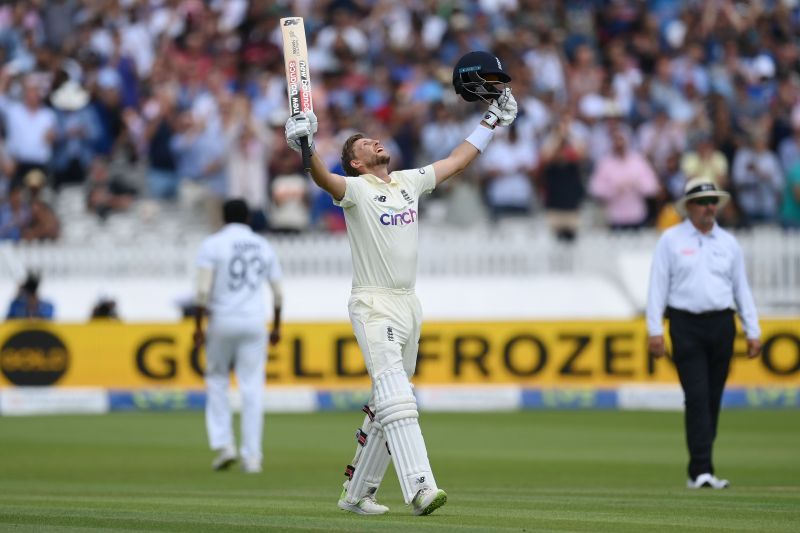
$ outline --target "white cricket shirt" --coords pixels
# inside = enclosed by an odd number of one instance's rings
[[[234,223],[226,225],[220,230],[204,240],[199,251],[196,263],[197,267],[212,269],[214,274],[212,287],[209,300],[209,309],[213,317],[224,319],[250,320],[261,323],[266,322],[265,283],[281,280],[282,274],[280,265],[274,250],[267,240],[253,232],[248,225]]]
[[[433,167],[429,165],[422,168],[390,172],[391,181],[387,184],[374,175],[367,174],[356,177],[346,177],[346,187],[343,199],[334,203],[341,206],[344,211],[353,264],[353,288],[413,289],[415,285],[417,265],[418,242],[419,196],[435,189],[436,181]]]
[[[710,233],[704,234],[697,230],[688,218],[663,233],[657,244],[652,262],[646,315],[649,335],[663,335],[663,314],[666,306],[694,313],[700,313],[728,309],[738,309],[747,338],[759,338],[760,332],[756,307],[747,281],[742,250],[734,236],[715,224]]]
[[[55,131],[57,124],[57,116],[53,110],[43,106],[32,113],[22,102],[11,101],[5,98],[0,98],[0,107],[6,115],[6,122],[8,129],[6,143],[6,150],[11,157],[20,161],[46,164],[51,160],[53,151],[52,145],[46,138],[46,133],[50,130]]]

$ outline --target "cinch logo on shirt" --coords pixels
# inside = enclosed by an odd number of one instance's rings
[[[417,210],[412,209],[408,209],[398,213],[384,213],[380,215],[379,219],[382,225],[388,226],[393,225],[403,225],[410,224],[416,221]]]

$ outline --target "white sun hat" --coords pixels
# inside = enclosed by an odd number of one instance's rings
[[[730,198],[730,193],[720,189],[716,182],[712,179],[707,177],[698,177],[692,179],[687,182],[684,188],[684,196],[676,202],[675,207],[679,214],[684,217],[687,215],[686,208],[686,203],[697,198],[708,197],[715,197],[719,199],[718,209],[720,210],[726,205]]]
[[[51,98],[53,106],[60,110],[69,111],[75,111],[84,108],[89,102],[90,97],[88,92],[83,89],[76,81],[70,80],[63,83],[53,94]]]

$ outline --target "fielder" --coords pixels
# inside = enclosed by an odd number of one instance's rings
[[[240,457],[242,470],[248,473],[260,473],[262,468],[263,397],[267,343],[264,284],[270,282],[274,304],[272,328],[268,341],[274,346],[280,339],[281,309],[282,305],[281,270],[277,257],[268,241],[253,232],[248,225],[249,209],[244,199],[232,199],[223,204],[224,227],[203,241],[196,261],[198,272],[194,341],[196,350],[206,342],[206,425],[210,447],[218,453],[211,464],[214,470],[225,470]],[[231,369],[234,370],[241,397],[241,448],[238,456],[233,431],[231,410],[227,396]],[[203,318],[207,310],[210,315],[206,336],[203,327]]]
[[[468,101],[483,100],[491,105],[471,134],[444,159],[417,169],[389,172],[390,155],[379,140],[366,138],[363,134],[352,135],[343,145],[341,162],[348,176],[332,174],[312,147],[311,176],[344,210],[353,263],[352,291],[348,306],[353,329],[372,381],[372,393],[363,426],[356,433],[358,444],[355,457],[346,470],[347,478],[338,505],[343,510],[369,515],[386,513],[389,508],[376,502],[375,496],[389,462],[393,459],[406,504],[411,504],[414,515],[426,515],[445,504],[448,495],[436,484],[419,424],[417,406],[410,382],[415,370],[422,317],[420,304],[414,292],[418,242],[418,202],[421,195],[430,192],[440,183],[464,170],[489,144],[496,124],[509,126],[517,115],[517,104],[506,84],[511,80],[497,57],[485,52],[471,52],[460,59],[455,68],[453,80],[456,92]],[[300,152],[300,138],[307,136],[310,144],[317,129],[317,118],[312,112],[291,117],[286,124],[286,140],[291,149]]]

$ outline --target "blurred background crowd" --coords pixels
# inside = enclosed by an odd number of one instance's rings
[[[315,147],[334,171],[338,167],[342,141],[355,130],[382,140],[392,155],[392,169],[422,166],[447,155],[473,128],[484,106],[459,101],[451,88],[452,65],[469,50],[489,50],[502,60],[521,110],[514,126],[498,130],[489,148],[464,176],[433,194],[446,207],[445,220],[462,225],[512,218],[545,221],[560,240],[571,241],[580,230],[583,210],[595,205],[609,231],[667,227],[678,219],[671,205],[691,177],[711,176],[734,197],[720,217],[722,225],[800,227],[800,7],[799,0],[462,0],[296,0],[28,0],[0,4],[0,92],[0,240],[55,240],[72,221],[58,210],[58,197],[79,190],[83,211],[104,220],[125,212],[152,218],[173,211],[191,213],[201,231],[218,225],[219,204],[228,197],[246,197],[252,210],[254,229],[265,232],[343,231],[342,212],[302,173],[300,157],[286,147],[283,131],[287,108],[279,17],[305,16],[309,45],[314,105],[320,122]]]

